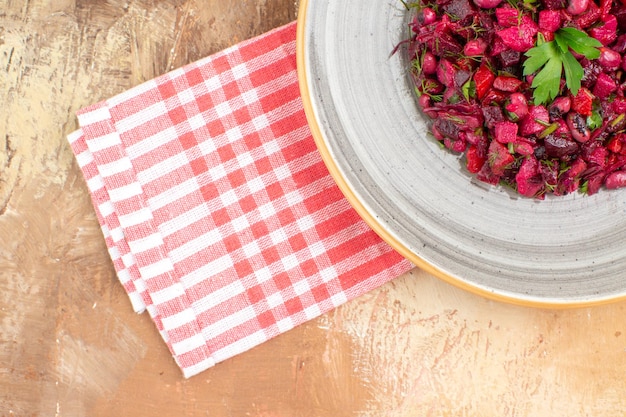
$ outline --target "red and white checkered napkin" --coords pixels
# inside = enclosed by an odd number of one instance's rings
[[[335,185],[317,151],[304,114],[297,81],[295,55],[295,22],[162,76],[79,112],[80,129],[68,138],[85,176],[115,269],[137,312],[148,310],[186,378],[315,317],[390,280],[411,268],[411,264],[392,250],[358,216]]]

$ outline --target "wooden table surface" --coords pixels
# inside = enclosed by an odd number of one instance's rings
[[[135,314],[115,277],[84,182],[64,136],[76,129],[75,111],[155,76],[295,19],[298,5],[289,0],[0,0],[0,417],[165,416],[253,416],[280,417],[303,416],[498,416],[614,416],[626,414],[626,303],[571,310],[542,310],[497,303],[460,290],[416,270],[338,309],[185,381],[148,316]]]

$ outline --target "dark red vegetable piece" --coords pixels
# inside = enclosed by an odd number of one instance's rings
[[[466,167],[470,173],[478,173],[482,168],[486,161],[486,157],[480,155],[480,152],[477,146],[472,145],[467,149],[466,156]]]
[[[475,13],[475,9],[472,3],[468,0],[453,0],[442,7],[448,15],[450,15],[453,20],[463,20]]]
[[[543,178],[539,170],[539,164],[536,158],[532,157],[527,157],[522,163],[515,177],[518,193],[527,197],[534,197],[543,194],[544,184]]]
[[[494,79],[493,87],[501,91],[510,92],[514,92],[518,90],[523,83],[524,82],[515,77],[505,76],[499,76]]]
[[[488,150],[487,160],[493,174],[498,175],[503,175],[505,170],[514,162],[514,158],[508,150],[506,146],[494,140],[491,143]]]
[[[491,70],[485,64],[481,64],[475,74],[473,78],[475,83],[476,93],[478,99],[483,99],[490,88],[495,78],[495,76]]]
[[[572,100],[572,110],[580,114],[585,116],[589,116],[592,114],[593,106],[593,101],[594,97],[592,93],[585,87],[581,87],[578,92],[578,93]]]
[[[567,5],[567,1],[565,0],[542,0],[542,3],[543,7],[549,10],[553,10],[564,9]]]
[[[579,152],[579,145],[574,141],[552,135],[548,135],[544,140],[545,151],[547,156],[554,158],[558,158],[563,159],[566,157],[571,156]]]

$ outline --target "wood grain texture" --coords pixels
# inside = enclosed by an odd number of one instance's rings
[[[0,0],[0,417],[155,416],[391,416],[614,416],[626,411],[626,303],[586,309],[558,311],[527,309],[486,300],[452,287],[416,270],[338,309],[188,380],[184,380],[147,315],[135,315],[114,274],[83,180],[64,136],[76,128],[75,111],[167,71],[295,19],[298,6],[291,0],[204,1],[198,0]]]

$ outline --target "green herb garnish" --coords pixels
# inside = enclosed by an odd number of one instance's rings
[[[470,98],[474,98],[476,95],[476,86],[474,81],[470,79],[462,86],[462,91],[463,95],[468,103],[470,100]]]
[[[602,126],[603,122],[603,118],[602,117],[598,111],[594,110],[591,115],[587,117],[587,126],[588,126],[590,130],[594,130]]]
[[[564,72],[566,85],[574,96],[578,93],[584,73],[582,66],[573,55],[570,49],[590,59],[597,59],[600,55],[599,49],[602,45],[599,41],[576,29],[569,27],[557,30],[554,34],[554,40],[546,43],[541,37],[537,40],[537,45],[529,50],[524,54],[529,58],[523,64],[524,69],[523,74],[528,75],[537,72],[532,82],[533,98],[536,104],[544,104],[550,102],[559,95],[562,72]]]

